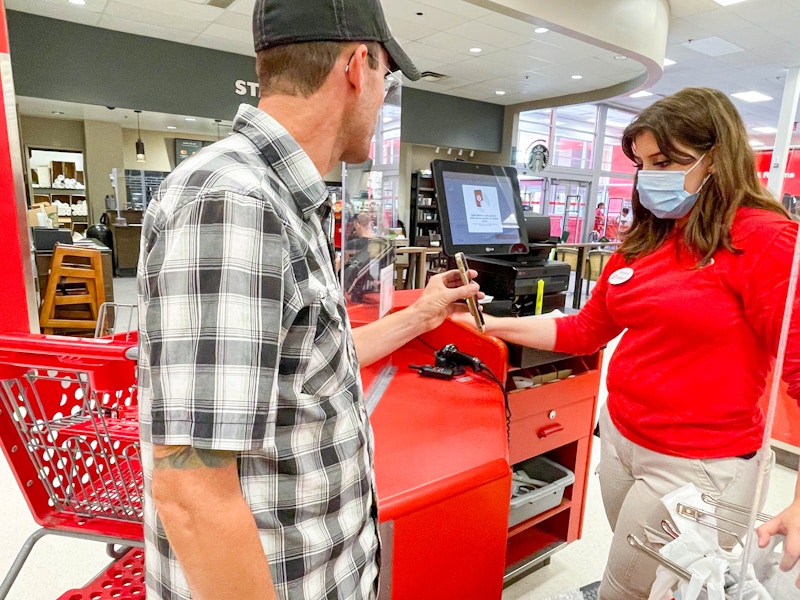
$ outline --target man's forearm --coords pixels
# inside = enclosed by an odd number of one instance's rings
[[[366,366],[390,353],[426,331],[426,324],[413,316],[413,309],[409,308],[405,310],[390,314],[372,323],[353,329],[353,338],[360,366]]]
[[[253,516],[240,491],[235,453],[198,450],[187,447],[156,447],[153,493],[157,509],[171,546],[180,563],[193,594],[199,600],[238,600],[244,598],[256,600],[277,600],[268,565]]]

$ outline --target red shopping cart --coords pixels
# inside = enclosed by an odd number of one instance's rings
[[[142,546],[142,479],[139,455],[137,406],[135,381],[136,333],[123,333],[94,339],[31,334],[0,334],[0,444],[34,519],[41,527],[26,540],[0,587],[0,600],[5,598],[35,543],[45,535],[52,534],[105,542],[112,557],[141,562],[141,550],[130,550],[130,546]],[[140,568],[128,585],[135,595],[116,588],[113,579],[105,588],[109,595],[96,594],[89,596],[73,594],[74,599],[144,596]]]

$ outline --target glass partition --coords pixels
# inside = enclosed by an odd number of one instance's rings
[[[400,152],[401,87],[397,86],[386,98],[380,111],[374,135],[370,147],[370,157],[362,164],[344,164],[342,179],[340,279],[351,315],[362,321],[373,321],[383,316],[391,309],[395,270],[395,242],[393,232],[397,222]],[[389,77],[399,77],[398,73]]]

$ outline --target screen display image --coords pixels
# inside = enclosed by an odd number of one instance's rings
[[[501,255],[527,252],[527,238],[524,228],[524,219],[516,171],[512,168],[437,160],[432,163],[442,224],[442,236],[446,254],[453,256],[458,250],[470,254],[488,254]]]

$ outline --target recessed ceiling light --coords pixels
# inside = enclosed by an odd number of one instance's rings
[[[534,32],[540,34],[545,33],[549,31],[549,29],[544,27],[539,27],[534,29]]]
[[[731,94],[734,97],[741,100],[752,103],[772,100],[773,98],[764,94],[760,93],[756,91],[748,91],[746,92],[742,92]]]
[[[383,119],[383,123],[386,124],[392,122],[393,119],[390,117],[384,117]]]
[[[506,91],[504,90],[496,90],[495,94],[499,96],[502,96],[506,94]]]
[[[746,1],[744,0],[715,0],[713,1],[722,6],[728,6],[740,3]]]
[[[186,116],[185,121],[190,122],[196,122],[197,120],[196,118],[192,117],[187,117]]]
[[[469,52],[474,54],[478,54],[482,52],[482,48],[476,47],[474,47],[469,49]]]
[[[76,5],[84,5],[86,4],[86,0],[69,0],[69,3]]]
[[[772,134],[777,133],[778,130],[776,128],[768,126],[764,126],[762,127],[756,127],[752,128],[753,130],[754,131],[765,134]]]
[[[766,145],[762,142],[757,140],[752,140],[752,138],[749,142],[749,143],[751,146],[752,147],[758,147]]]
[[[177,128],[176,126],[168,125],[167,128],[169,130],[176,130]]]
[[[616,60],[627,60],[628,58],[627,56],[623,55],[615,55],[614,58]]]
[[[631,98],[642,98],[654,95],[651,92],[644,90],[641,91],[637,92],[628,96]]]
[[[575,74],[577,75],[573,75],[570,77],[574,80],[579,80],[583,78],[583,76],[581,75]]]
[[[57,115],[62,115],[66,114],[62,111],[59,111],[55,110],[50,112],[52,113],[50,114]]]
[[[665,58],[663,62],[663,66],[670,66],[678,63],[675,61],[668,58]]]

